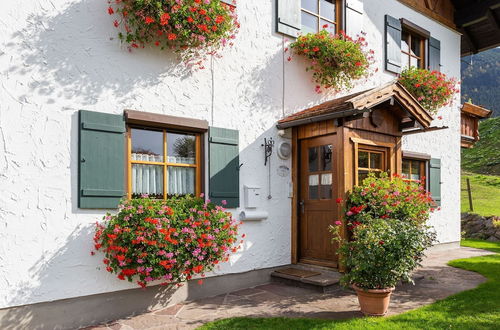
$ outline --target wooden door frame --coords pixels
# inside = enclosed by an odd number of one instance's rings
[[[316,138],[328,135],[337,135],[337,145],[334,146],[334,154],[332,155],[336,160],[336,165],[332,164],[332,166],[337,166],[334,180],[337,180],[337,189],[335,189],[334,194],[339,194],[343,194],[343,183],[337,179],[341,176],[339,169],[343,167],[343,161],[337,156],[342,154],[342,150],[335,150],[342,147],[342,141],[343,137],[342,130],[329,129],[329,130],[311,132],[305,136],[303,132],[301,138],[299,138],[299,127],[292,127],[292,162],[291,166],[292,188],[291,208],[292,212],[291,217],[291,263],[295,264],[299,263],[299,237],[300,233],[299,220],[299,212],[298,205],[300,190],[300,156],[299,152],[300,148],[300,141],[311,138]],[[336,196],[333,195],[332,199],[335,200]],[[339,261],[339,266],[341,266]]]

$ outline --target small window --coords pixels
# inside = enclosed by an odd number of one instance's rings
[[[129,127],[128,134],[129,138],[128,177],[128,198],[137,198],[144,194],[157,199],[164,199],[176,195],[192,195],[201,193],[201,179],[200,134],[172,131],[161,129],[134,127]]]
[[[386,165],[386,151],[382,148],[378,148],[374,147],[366,148],[360,147],[358,150],[358,160],[356,165],[357,169],[357,184],[361,183],[368,175],[370,173],[375,173],[376,175],[387,170]]]
[[[425,172],[426,174],[426,166],[427,160],[411,159],[403,159],[402,164],[402,175],[404,179],[410,181],[419,183],[423,183],[424,187],[426,186],[425,181],[426,177]]]
[[[301,0],[301,6],[302,34],[312,33],[316,33],[321,30],[327,30],[328,32],[335,33],[337,32],[337,28],[339,11],[338,0]]]
[[[401,41],[402,68],[414,67],[421,68],[426,68],[427,65],[426,60],[427,55],[426,52],[426,47],[430,34],[428,31],[417,25],[403,18],[402,17],[401,22],[402,32]]]

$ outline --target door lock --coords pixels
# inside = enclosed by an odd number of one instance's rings
[[[299,205],[301,208],[301,213],[305,213],[305,205],[304,200],[300,200],[302,201],[299,201]]]

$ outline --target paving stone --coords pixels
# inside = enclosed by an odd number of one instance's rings
[[[362,317],[356,295],[354,291],[340,288],[328,293],[321,293],[308,289],[289,286],[279,283],[270,283],[255,287],[241,290],[227,294],[197,300],[176,305],[153,312],[136,316],[105,325],[95,326],[90,329],[106,329],[120,330],[143,329],[153,330],[168,329],[195,329],[205,323],[220,319],[239,316],[252,317],[302,317],[326,319],[342,319],[358,317]],[[392,296],[388,315],[396,315],[434,302],[461,291],[471,289],[484,282],[485,278],[476,273],[450,267],[445,264],[450,260],[490,254],[485,251],[468,248],[460,248],[455,250],[431,252],[423,263],[423,267],[415,271],[414,278],[419,278],[415,285],[407,284],[398,285]]]
[[[178,312],[184,305],[185,304],[176,304],[176,305],[165,308],[154,312],[154,314],[159,315],[170,315],[175,316]]]

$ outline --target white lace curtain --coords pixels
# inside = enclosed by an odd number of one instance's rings
[[[132,190],[134,194],[163,195],[163,165],[132,164]],[[169,195],[180,194],[194,194],[195,190],[195,169],[188,167],[168,166],[168,181],[167,192]],[[138,154],[132,153],[132,160],[139,160],[155,162],[162,162],[161,156],[154,155]],[[170,159],[175,157],[169,157],[168,161],[174,163],[189,162],[185,159]]]

